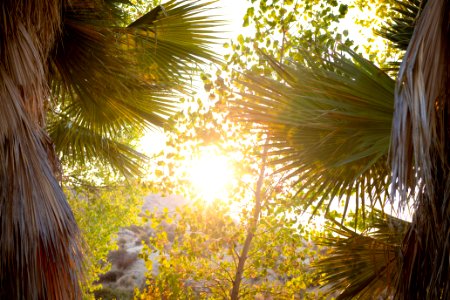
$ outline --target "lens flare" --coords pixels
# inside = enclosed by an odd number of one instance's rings
[[[233,177],[232,169],[228,160],[225,156],[215,154],[211,152],[203,152],[198,158],[193,160],[192,163],[190,172],[190,180],[196,190],[198,191],[199,195],[207,201],[212,201],[216,199],[221,199],[227,196],[227,187]]]

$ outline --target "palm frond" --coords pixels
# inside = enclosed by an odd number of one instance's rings
[[[222,22],[215,19],[210,14],[210,5],[216,1],[205,2],[197,1],[178,1],[172,0],[156,8],[129,25],[127,30],[128,36],[127,45],[132,47],[137,53],[139,61],[149,66],[157,66],[160,78],[167,79],[178,82],[182,79],[188,79],[192,73],[192,69],[197,64],[202,64],[206,62],[220,62],[219,56],[208,46],[217,41],[217,31],[215,27],[221,26]]]
[[[204,14],[209,7],[210,2],[191,1],[171,1],[156,8],[127,27],[119,16],[111,11],[110,7],[103,1],[93,2],[89,6],[85,3],[65,7],[62,36],[54,51],[49,63],[51,67],[51,84],[53,99],[58,100],[55,110],[61,111],[75,123],[102,135],[110,135],[121,128],[138,124],[146,124],[150,126],[163,126],[176,107],[176,93],[188,89],[186,85],[188,77],[197,64],[210,60],[217,61],[217,57],[209,47],[215,39],[211,36],[212,28],[220,24],[218,20]]]
[[[414,31],[415,26],[421,12],[426,1],[424,0],[395,0],[392,10],[396,13],[394,17],[387,21],[385,25],[380,28],[376,33],[392,42],[395,47],[400,50],[406,51]]]
[[[379,211],[374,211],[371,218],[372,224],[365,233],[358,233],[334,221],[335,226],[329,228],[336,236],[324,239],[319,242],[330,249],[325,258],[319,260],[314,267],[321,276],[327,293],[338,294],[337,299],[377,299],[383,296],[387,298],[395,293],[396,283],[399,279],[401,258],[401,245],[403,237],[410,224],[407,222],[388,215],[384,215]]]
[[[412,193],[419,194],[414,189],[418,188],[422,192],[424,186],[428,186],[428,192],[432,199],[435,193],[431,188],[435,182],[435,176],[434,172],[436,159],[441,159],[445,164],[445,142],[441,140],[446,137],[444,124],[446,115],[447,100],[445,93],[447,88],[448,74],[447,76],[448,46],[447,35],[445,35],[447,19],[443,12],[437,8],[439,1],[429,1],[418,24],[399,73],[396,93],[394,121],[392,131],[392,159],[394,188],[398,191],[403,204],[407,203],[409,196],[408,190],[413,188]]]
[[[59,115],[48,123],[47,129],[51,139],[55,146],[56,153],[66,161],[73,164],[88,165],[99,162],[106,166],[110,166],[125,176],[134,176],[142,174],[142,167],[146,162],[148,158],[146,156],[130,147],[129,145],[119,142],[117,136],[107,137],[87,128],[73,122],[68,118],[62,115]]]
[[[385,192],[388,186],[389,167],[386,163],[388,151],[393,109],[394,89],[394,81],[374,65],[348,49],[344,54],[330,53],[330,59],[320,66],[312,64],[308,67],[300,64],[282,65],[267,57],[282,81],[270,78],[247,74],[241,82],[248,90],[243,95],[243,101],[237,101],[236,114],[239,119],[260,124],[260,128],[271,140],[271,155],[275,158],[274,163],[279,165],[278,171],[288,171],[291,177],[297,176],[298,187],[299,191],[307,191],[303,198],[310,204],[319,199],[319,206],[324,205],[329,206],[333,200],[345,199],[345,211],[352,197],[356,197],[356,208],[375,205],[377,201],[383,205],[385,201]]]

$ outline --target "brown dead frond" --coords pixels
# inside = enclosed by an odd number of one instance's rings
[[[415,216],[411,228],[405,238],[403,245],[403,260],[402,275],[399,283],[397,299],[446,299],[450,292],[450,282],[448,278],[450,248],[449,244],[450,222],[449,213],[450,163],[448,154],[450,150],[450,137],[449,72],[449,43],[450,39],[449,22],[450,1],[438,0],[428,1],[417,24],[399,73],[397,87],[392,135],[392,179],[393,185],[391,196],[400,200],[402,206],[412,202],[416,208]]]
[[[49,94],[47,83],[46,60],[60,26],[60,1],[53,0],[23,1],[7,0],[0,3],[0,11],[2,18],[0,25],[0,96],[2,103],[0,107],[0,242],[0,299],[80,299],[79,279],[81,267],[81,255],[78,228],[64,195],[55,177],[51,162],[52,152],[48,146],[48,139],[43,131],[46,102]]]

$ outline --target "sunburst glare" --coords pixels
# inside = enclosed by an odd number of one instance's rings
[[[199,194],[200,197],[207,201],[212,201],[218,198],[222,198],[227,196],[227,188],[231,182],[234,175],[231,165],[226,156],[216,153],[210,149],[201,152],[197,157],[192,160],[189,172],[189,178],[194,187]]]

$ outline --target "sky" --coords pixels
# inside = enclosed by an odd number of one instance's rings
[[[241,32],[242,28],[243,18],[249,5],[248,1],[242,0],[219,0],[216,5],[219,9],[218,10],[219,14],[223,15],[224,19],[229,22],[229,33],[224,36],[229,39],[237,36]]]

